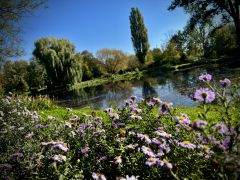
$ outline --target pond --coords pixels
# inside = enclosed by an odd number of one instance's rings
[[[207,72],[213,75],[214,81],[217,83],[220,79],[229,78],[232,82],[238,79],[240,75],[240,67],[233,68],[225,67],[203,67],[190,70],[181,71],[177,72],[163,72],[157,71],[150,73],[146,75],[140,79],[136,79],[129,81],[121,81],[113,83],[107,84],[102,85],[90,88],[81,89],[66,93],[60,94],[54,96],[55,101],[60,105],[62,105],[76,109],[105,109],[108,107],[120,107],[124,105],[124,101],[132,95],[137,96],[139,102],[142,98],[153,97],[159,96],[162,101],[172,102],[175,106],[195,106],[198,104],[192,100],[193,93],[195,89],[204,84],[198,80],[198,76],[203,72]]]

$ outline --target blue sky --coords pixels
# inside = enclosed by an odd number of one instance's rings
[[[64,38],[70,40],[76,47],[76,51],[80,51],[87,50],[91,52],[95,55],[96,51],[103,48],[111,48],[118,49],[130,54],[134,54],[131,39],[129,18],[131,7],[135,7],[139,8],[144,18],[144,23],[148,30],[148,35],[150,46],[150,48],[160,47],[166,40],[168,35],[182,29],[185,25],[188,19],[188,17],[181,8],[174,11],[168,11],[167,8],[172,0],[48,0],[47,4],[48,8],[40,8],[33,12],[33,16],[25,18],[22,22],[22,27],[23,31],[22,35],[23,41],[23,47],[25,50],[25,54],[20,58],[26,60],[30,58],[34,47],[34,42],[41,37],[49,37]]]

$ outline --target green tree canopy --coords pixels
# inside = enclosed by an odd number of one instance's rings
[[[105,65],[103,63],[93,56],[94,55],[86,50],[85,50],[80,53],[78,53],[79,58],[81,59],[80,61],[82,65],[83,76],[83,80],[88,80],[90,79],[99,77],[104,74],[105,69],[104,68]]]
[[[82,78],[82,74],[81,65],[77,58],[75,53],[75,49],[74,45],[67,40],[66,39],[46,38],[41,38],[35,42],[35,48],[33,52],[33,55],[39,60],[41,64],[43,64],[46,70],[47,76],[47,82],[48,88],[61,87],[65,87],[69,84],[73,84],[76,82],[80,82]]]
[[[193,28],[196,24],[202,24],[212,21],[217,17],[219,21],[219,17],[221,17],[221,21],[222,20],[220,24],[224,23],[233,22],[235,26],[236,30],[236,42],[239,49],[240,47],[240,1],[238,0],[173,0],[169,8],[169,10],[173,10],[177,7],[183,7],[185,11],[189,13],[191,15],[190,24]]]
[[[125,70],[127,67],[127,58],[126,54],[119,50],[112,49],[108,49],[107,48],[99,50],[98,50],[96,54],[98,59],[105,64],[105,67],[108,73],[117,73],[121,70]]]
[[[28,63],[25,61],[15,61],[17,62],[6,61],[3,68],[3,85],[5,92],[23,92],[28,91],[27,76],[28,75],[27,72]]]
[[[7,57],[11,57],[20,55],[22,52],[22,48],[20,48],[20,45],[21,39],[19,36],[21,29],[18,23],[21,19],[27,15],[28,15],[35,9],[41,5],[46,1],[44,0],[0,0],[0,61],[6,58]]]
[[[144,64],[145,60],[149,47],[147,32],[147,30],[144,24],[144,21],[140,11],[138,8],[132,8],[131,11],[129,19],[130,19],[130,26],[133,45],[135,53],[138,58],[140,62]]]
[[[30,63],[27,69],[28,71],[28,76],[27,81],[30,89],[36,89],[36,90],[43,87],[45,84],[46,72],[43,65],[38,62],[34,57],[33,59],[31,59]]]

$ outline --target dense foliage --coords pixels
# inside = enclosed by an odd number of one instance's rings
[[[67,85],[72,84],[76,82],[81,82],[82,78],[82,73],[81,64],[77,61],[75,53],[75,49],[74,45],[67,40],[63,39],[49,38],[41,38],[35,42],[35,48],[33,52],[34,56],[40,61],[40,63],[44,65],[47,75],[47,84],[48,88],[63,87],[67,87]]]
[[[235,27],[236,39],[236,43],[239,49],[240,47],[240,14],[239,16],[240,8],[240,1],[238,0],[173,0],[169,8],[171,10],[175,9],[177,7],[183,7],[186,12],[190,14],[191,17],[190,22],[190,26],[193,27],[197,24],[203,24],[214,21],[216,22],[220,20],[221,18],[221,22],[226,23],[233,22],[233,23]]]
[[[107,108],[105,113],[76,114],[68,108],[61,118],[38,112],[32,111],[34,106],[29,106],[29,101],[10,96],[1,99],[0,108],[0,150],[1,154],[0,161],[1,178],[23,179],[28,178],[37,179],[41,178],[56,179],[114,179],[118,178],[125,179],[131,178],[136,179],[181,179],[185,178],[194,179],[239,179],[240,128],[239,123],[239,92],[234,87],[229,79],[221,80],[217,85],[211,84],[212,76],[204,72],[198,79],[204,83],[202,87],[196,90],[193,96],[201,109],[195,119],[183,112],[179,114],[171,103],[163,102],[158,98],[150,98],[143,100],[138,100],[133,96],[126,100],[126,106],[120,109]],[[210,112],[214,113],[214,119],[209,116]]]
[[[30,15],[32,11],[41,5],[46,1],[44,0],[1,0],[0,3],[0,61],[5,60],[5,58],[15,56],[19,56],[22,52],[23,51],[20,45],[21,41],[21,39],[19,35],[21,29],[19,25],[19,21],[25,17],[26,15]]]

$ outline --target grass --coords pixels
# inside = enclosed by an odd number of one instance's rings
[[[44,119],[48,119],[46,118],[51,115],[52,116],[56,117],[58,119],[63,120],[66,116],[70,115],[74,115],[81,116],[84,114],[92,115],[94,112],[95,116],[102,117],[104,121],[108,121],[110,119],[109,118],[106,113],[102,110],[85,110],[87,109],[73,110],[69,111],[65,108],[57,106],[57,107],[50,109],[44,109],[39,111],[39,112]],[[176,114],[184,113],[188,115],[192,121],[195,121],[199,119],[199,114],[202,113],[202,109],[198,107],[191,107],[177,106],[176,108],[175,106]],[[216,109],[220,108],[218,107],[214,107],[213,111],[208,112],[208,117],[209,121],[214,121],[218,118],[221,117],[221,112],[217,112]],[[156,115],[159,115],[159,109],[156,108],[153,112],[155,116]]]

